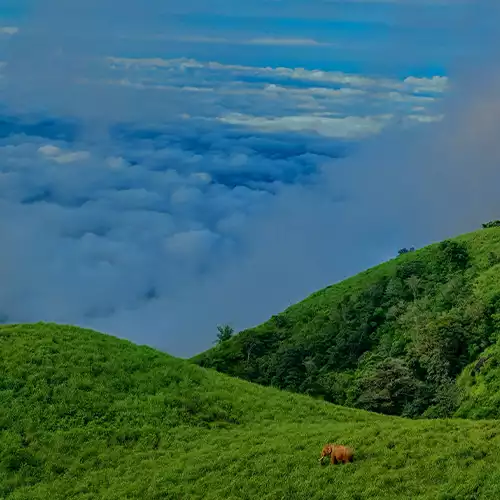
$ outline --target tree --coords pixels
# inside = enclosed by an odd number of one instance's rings
[[[286,328],[288,325],[288,319],[282,314],[278,314],[280,315],[275,315],[271,318],[277,328]]]
[[[492,221],[485,223],[482,224],[482,226],[485,230],[487,228],[500,227],[500,220],[495,220],[493,221]]]
[[[420,288],[420,280],[417,276],[413,275],[406,279],[406,282],[411,291],[413,295],[414,300],[416,301],[417,299],[418,292]]]
[[[452,272],[459,270],[465,270],[470,264],[470,257],[467,246],[464,243],[451,240],[447,240],[439,244],[438,249],[439,253],[437,257],[437,263],[441,268],[441,270]]]
[[[393,415],[401,415],[410,403],[414,406],[413,410],[417,415],[423,402],[417,403],[423,396],[425,385],[416,378],[404,360],[396,358],[387,358],[376,362],[369,363],[366,367],[359,370],[358,376],[350,393],[354,406],[368,410]]]
[[[401,248],[398,252],[399,255],[404,255],[402,254],[410,253],[415,251],[415,247],[410,247],[409,249],[405,247],[406,248]]]
[[[217,328],[218,331],[216,343],[219,344],[222,342],[229,340],[233,335],[234,334],[234,330],[231,326],[226,324],[227,325],[218,325]]]
[[[411,260],[407,261],[404,261],[397,264],[396,273],[396,277],[404,281],[414,275],[420,278],[425,278],[425,275],[429,273],[427,271],[426,264],[421,260]]]

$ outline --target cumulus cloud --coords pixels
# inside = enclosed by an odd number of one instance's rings
[[[153,2],[148,10],[129,0],[123,4],[123,14],[108,32],[112,3],[87,1],[73,12],[64,1],[47,2],[11,41],[2,82],[4,116],[0,122],[0,230],[4,238],[0,252],[0,316],[6,321],[57,321],[89,326],[186,357],[211,345],[217,323],[230,322],[238,329],[256,324],[313,291],[390,257],[401,245],[420,245],[473,228],[499,210],[495,188],[498,182],[497,87],[493,73],[481,83],[461,78],[450,90],[447,77],[415,75],[395,77],[289,66],[249,65],[217,58],[163,57],[121,45],[122,36],[140,32],[141,23],[177,9],[206,8],[192,0],[178,4]],[[400,121],[430,122],[410,129],[395,126]],[[270,4],[258,2],[242,10],[268,9]],[[474,77],[489,69],[469,67]],[[443,103],[439,98],[447,88],[450,93]],[[222,9],[222,0],[210,8]]]
[[[38,150],[41,154],[50,158],[54,161],[58,163],[70,163],[75,162],[81,160],[85,160],[90,157],[90,153],[86,151],[77,151],[65,153],[59,148],[55,146],[49,145],[44,145],[46,146],[41,146]]]

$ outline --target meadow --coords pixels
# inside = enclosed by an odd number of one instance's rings
[[[11,500],[50,499],[301,499],[457,499],[496,498],[500,492],[500,424],[494,420],[412,420],[341,407],[313,398],[243,381],[175,358],[155,350],[92,331],[61,325],[40,323],[28,325],[11,325],[0,327],[0,498]],[[322,447],[328,440],[349,445],[356,449],[355,462],[346,465],[320,466],[317,461]]]

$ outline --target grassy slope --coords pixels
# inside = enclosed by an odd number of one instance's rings
[[[267,384],[269,379],[254,367],[247,368],[247,361],[246,353],[254,338],[263,346],[257,355],[264,359],[273,356],[284,345],[307,346],[309,341],[314,341],[320,331],[331,322],[331,311],[338,307],[342,300],[368,290],[385,278],[390,279],[397,275],[398,269],[407,264],[421,263],[425,266],[434,265],[439,244],[434,244],[414,252],[404,255],[365,271],[355,276],[314,293],[301,302],[290,307],[278,316],[286,320],[286,328],[277,327],[275,317],[256,327],[243,331],[229,340],[192,358],[195,363],[237,376]],[[463,274],[464,278],[471,286],[470,300],[485,306],[500,293],[500,264],[492,265],[488,258],[492,255],[500,256],[500,228],[493,228],[478,231],[460,236],[452,241],[466,244],[471,258],[471,266]],[[436,301],[435,296],[429,296],[429,301],[422,300],[416,310],[434,306]],[[269,340],[277,330],[286,331],[278,342]],[[463,304],[458,303],[454,306],[460,311]],[[286,384],[277,383],[277,387],[286,387]],[[263,366],[269,366],[267,359]],[[311,352],[314,356],[314,346]],[[389,323],[389,329],[393,328]]]
[[[255,385],[209,371],[157,351],[87,330],[50,324],[0,326],[0,499],[83,499],[286,499],[450,499],[497,498],[500,494],[500,425],[496,421],[413,421],[342,408],[313,399]],[[331,440],[355,446],[358,460],[345,466],[321,467],[316,463],[322,445]]]
[[[458,385],[462,389],[463,393],[461,404],[456,414],[460,417],[464,417],[482,419],[496,419],[500,418],[500,342],[484,351],[477,362],[470,365],[464,370],[458,380]]]

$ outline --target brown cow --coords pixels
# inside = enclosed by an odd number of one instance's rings
[[[353,461],[354,452],[351,448],[340,445],[330,443],[324,446],[322,450],[321,455],[319,459],[320,464],[322,464],[325,457],[330,457],[331,464],[337,464],[338,462],[347,463]]]

